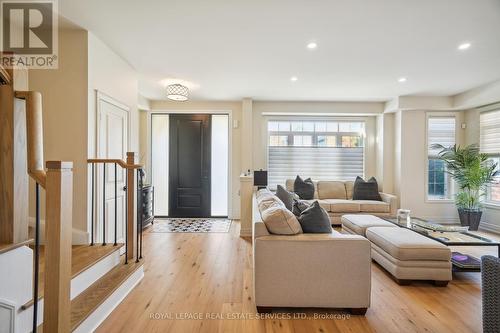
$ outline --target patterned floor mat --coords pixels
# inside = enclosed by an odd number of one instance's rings
[[[231,225],[231,220],[227,219],[213,218],[170,218],[165,219],[156,219],[149,232],[154,233],[228,233]]]

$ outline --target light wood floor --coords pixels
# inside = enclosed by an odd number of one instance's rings
[[[309,319],[288,319],[283,316],[294,314],[285,310],[272,314],[281,318],[256,319],[256,310],[252,294],[252,255],[250,240],[239,238],[239,224],[234,222],[229,233],[196,234],[182,233],[144,233],[145,277],[140,283],[99,327],[97,332],[317,332],[437,332],[442,333],[447,332],[460,333],[481,332],[481,297],[479,273],[456,273],[451,283],[445,289],[425,283],[416,283],[409,286],[398,286],[381,267],[374,263],[372,267],[372,304],[365,316],[350,316],[341,310],[306,310]],[[459,249],[477,256],[484,254],[498,255],[495,247]],[[345,317],[312,320],[314,313],[332,316],[336,314]],[[207,319],[206,315],[230,317],[237,319]],[[192,317],[202,315],[202,320]]]

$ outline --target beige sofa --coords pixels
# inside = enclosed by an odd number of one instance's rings
[[[310,203],[315,200],[318,200],[320,205],[328,212],[332,225],[341,225],[341,216],[345,214],[368,214],[378,216],[395,216],[398,206],[397,196],[381,192],[380,195],[383,201],[363,200],[352,200],[353,196],[353,191],[354,181],[314,181],[315,191],[313,200],[302,200]],[[293,192],[294,184],[294,179],[286,179],[286,189]]]
[[[332,234],[318,234],[274,235],[269,233],[261,217],[255,195],[253,201],[253,238],[254,297],[258,312],[269,312],[273,307],[328,308],[349,308],[353,314],[364,314],[370,305],[371,281],[371,271],[370,242],[364,237],[357,235],[344,235],[332,230]]]

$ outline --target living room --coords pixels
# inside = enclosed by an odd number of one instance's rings
[[[384,1],[249,1],[203,3],[163,1],[148,2],[48,0],[41,5],[28,1],[0,1],[3,24],[0,75],[0,144],[3,155],[0,166],[0,331],[11,332],[471,332],[500,332],[500,46],[500,4],[497,0]]]

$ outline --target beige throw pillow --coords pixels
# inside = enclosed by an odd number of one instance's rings
[[[265,210],[261,211],[261,215],[262,219],[268,230],[271,234],[286,235],[292,235],[302,233],[302,229],[295,215],[290,211],[282,204],[274,204]]]

